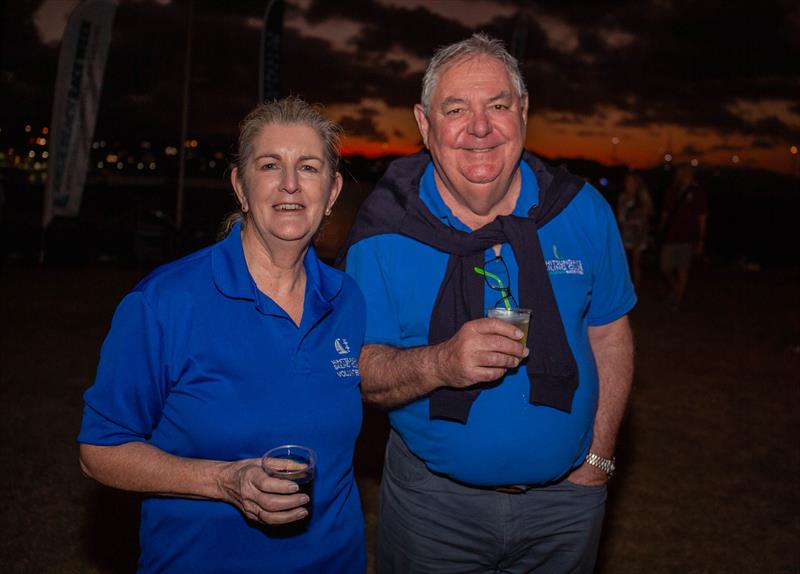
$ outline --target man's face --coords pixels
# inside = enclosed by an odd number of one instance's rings
[[[433,158],[439,180],[454,199],[477,215],[485,215],[504,198],[512,183],[524,145],[527,116],[527,96],[520,99],[503,64],[492,57],[479,56],[469,59],[456,61],[443,69],[431,98],[428,116],[419,105],[415,107],[415,114],[422,137]]]

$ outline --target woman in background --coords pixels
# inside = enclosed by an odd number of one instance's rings
[[[625,175],[623,191],[618,198],[616,209],[616,215],[625,249],[628,256],[629,265],[634,286],[638,292],[641,280],[642,255],[648,246],[648,237],[650,230],[650,220],[653,210],[651,197],[641,177],[633,172]]]

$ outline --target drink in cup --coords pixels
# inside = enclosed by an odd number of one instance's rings
[[[307,447],[296,445],[284,445],[269,450],[262,459],[262,467],[267,474],[273,477],[293,481],[298,485],[299,489],[298,493],[306,494],[309,498],[309,502],[304,507],[308,510],[308,515],[300,521],[298,525],[307,526],[311,516],[311,501],[313,494],[313,484],[316,473],[316,454],[314,450]]]
[[[493,318],[497,318],[512,324],[523,332],[523,336],[520,341],[523,346],[527,346],[527,340],[531,313],[531,309],[526,309],[513,307],[511,308],[490,308],[488,311],[488,317]]]

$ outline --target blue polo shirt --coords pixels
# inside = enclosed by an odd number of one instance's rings
[[[582,462],[590,445],[598,395],[598,376],[586,328],[607,324],[625,315],[636,302],[615,219],[607,201],[588,183],[559,215],[539,230],[539,238],[565,331],[579,370],[579,384],[570,413],[529,403],[529,380],[525,367],[509,371],[499,384],[481,392],[472,407],[467,424],[429,418],[429,401],[426,396],[389,412],[390,422],[409,447],[431,470],[473,485],[540,484],[559,479]],[[366,344],[379,343],[403,348],[427,345],[431,314],[449,255],[400,234],[383,234],[364,239],[349,248],[346,271],[355,278],[365,295],[367,306]],[[420,183],[420,196],[431,212],[449,226],[465,231],[470,231],[443,202],[437,190],[430,163]],[[530,167],[521,161],[522,188],[513,214],[523,217],[538,200],[538,183]],[[509,270],[512,293],[518,293],[518,265],[509,244],[503,244],[501,254]],[[487,287],[485,291],[485,307],[493,307],[499,296]],[[486,251],[486,260],[496,257],[491,248]],[[532,317],[530,329],[536,329],[536,317]]]
[[[311,247],[304,261],[307,280],[302,320],[299,328],[276,303],[259,291],[246,267],[238,225],[222,242],[155,270],[129,293],[119,305],[102,349],[95,384],[87,390],[79,442],[98,445],[117,445],[133,441],[147,442],[177,456],[227,461],[260,456],[275,445],[306,444],[318,452],[318,470],[312,497],[312,521],[304,534],[286,537],[247,521],[236,508],[223,502],[151,496],[142,501],[139,572],[313,572],[364,573],[365,563],[363,520],[352,465],[355,441],[360,430],[362,416],[357,362],[363,339],[365,318],[363,297],[351,278],[321,263]]]

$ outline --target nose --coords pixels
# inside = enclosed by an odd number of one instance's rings
[[[493,128],[489,117],[485,109],[479,109],[472,112],[468,128],[468,132],[472,135],[481,138],[485,137],[490,134]]]
[[[299,191],[299,184],[297,175],[294,169],[290,169],[283,170],[281,185],[281,191],[285,192],[289,194],[293,194]]]

